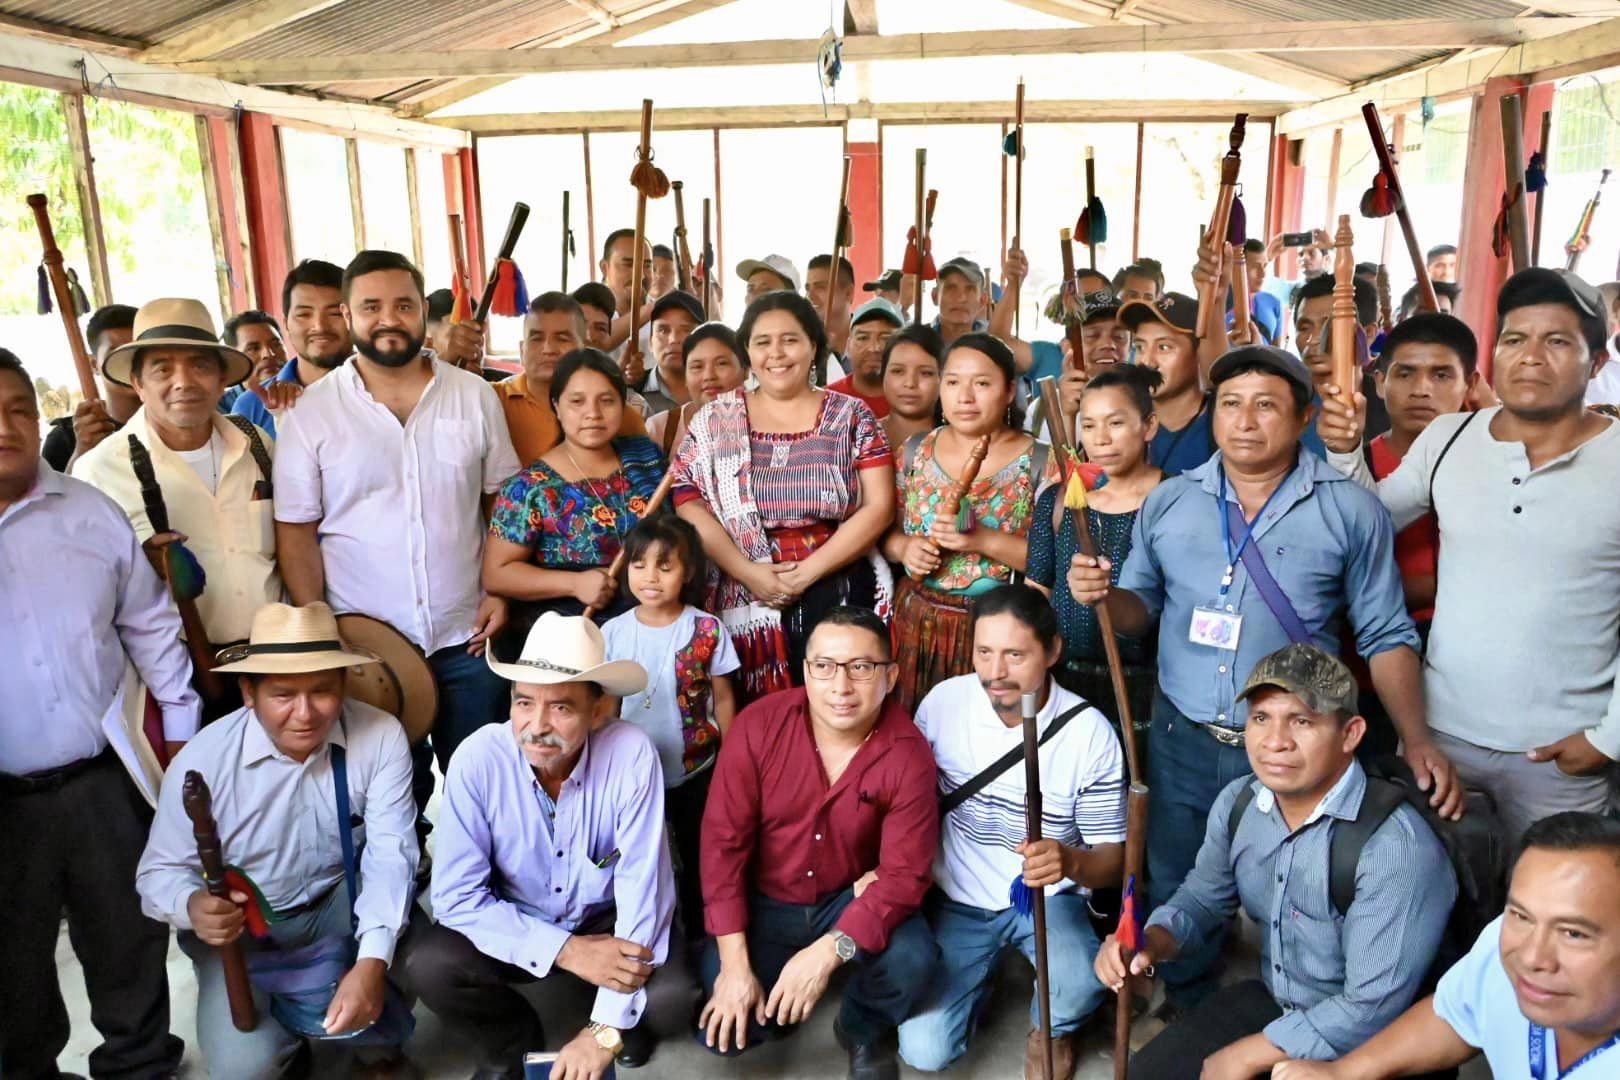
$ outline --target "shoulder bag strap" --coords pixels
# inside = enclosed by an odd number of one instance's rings
[[[1335,822],[1332,826],[1329,855],[1329,890],[1333,907],[1341,918],[1345,917],[1355,897],[1358,864],[1363,849],[1370,838],[1407,798],[1400,785],[1369,776],[1361,805],[1355,820]]]
[[[349,899],[352,921],[357,900],[357,867],[352,835],[350,795],[347,780],[346,755],[344,747],[332,743],[329,748],[338,820],[338,829],[343,858],[345,881]]]
[[[1229,844],[1235,840],[1242,818],[1256,797],[1256,793],[1252,782],[1247,784],[1240,790],[1228,814],[1228,838]]]
[[[1251,537],[1251,542],[1244,544],[1240,559],[1254,585],[1268,608],[1281,625],[1293,643],[1310,644],[1313,640],[1285,593],[1270,572],[1261,553],[1261,543]],[[1240,509],[1234,503],[1227,503],[1227,521],[1228,529],[1234,543],[1242,543],[1245,523]]]
[[[262,497],[269,498],[273,471],[272,462],[256,425],[246,417],[236,414],[229,414],[224,417],[245,436],[249,444],[249,450],[261,474],[263,488]]]
[[[1470,413],[1446,442],[1431,469],[1428,488],[1428,503],[1430,512],[1434,512],[1434,484],[1439,468],[1457,440],[1478,415],[1478,411]]]
[[[1018,745],[940,800],[939,811],[942,818],[974,796],[1004,773],[1024,760],[1024,745],[1021,741]],[[1083,700],[1078,704],[1059,715],[1040,738],[1038,745],[1044,745],[1068,724],[1072,718],[1091,705]]]

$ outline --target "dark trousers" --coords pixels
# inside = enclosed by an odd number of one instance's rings
[[[428,657],[437,685],[439,702],[430,737],[412,747],[413,777],[413,796],[420,815],[433,794],[434,782],[431,765],[436,757],[441,775],[447,773],[451,756],[462,741],[484,725],[506,719],[509,714],[510,689],[508,684],[489,669],[483,655],[468,655],[465,644],[440,649]],[[428,830],[425,819],[419,819],[419,839],[425,837]]]
[[[678,907],[683,935],[691,950],[701,947],[704,937],[703,902],[700,875],[701,825],[713,771],[712,766],[678,786],[665,789],[665,816],[673,850]]]
[[[540,1017],[515,987],[537,983],[534,973],[487,955],[462,933],[435,923],[413,937],[404,956],[406,980],[412,991],[452,1029],[475,1046],[480,1066],[506,1070],[519,1064],[524,1053],[545,1048],[545,1033]],[[597,989],[574,975],[554,968],[548,978],[576,983],[579,995],[594,995]],[[611,932],[613,921],[610,913],[604,926],[581,927],[579,933]]]
[[[1239,1040],[1258,1033],[1284,1014],[1261,980],[1251,980],[1221,988],[1218,995],[1208,997],[1161,1033],[1131,1058],[1128,1073],[1129,1080],[1162,1080],[1173,1077],[1197,1077],[1200,1073],[1205,1059]],[[1423,1075],[1419,1080],[1454,1080],[1456,1069]]]
[[[93,1024],[105,1040],[89,1056],[90,1073],[97,1078],[160,1076],[178,1067],[185,1045],[171,1033],[166,967],[168,928],[142,915],[134,875],[153,815],[110,750],[57,786],[22,792],[13,781],[0,782],[0,961],[0,1075],[9,1080],[33,1080],[58,1076],[56,1061],[69,1037],[69,1017],[59,988],[56,952],[61,917],[65,907],[70,941],[83,968]]]
[[[1223,745],[1179,712],[1161,692],[1155,702],[1146,769],[1150,787],[1149,824],[1146,857],[1151,905],[1155,908],[1169,900],[1191,870],[1206,833],[1210,809],[1217,795],[1236,778],[1252,773],[1244,747]],[[1170,999],[1184,1009],[1195,1005],[1216,986],[1213,972],[1223,943],[1221,933],[1202,943],[1185,943],[1176,960],[1158,967]]]
[[[937,947],[923,915],[914,914],[895,929],[884,952],[873,955],[861,950],[847,966],[855,970],[844,990],[839,1019],[842,1029],[854,1044],[875,1045],[889,1036],[927,994],[937,961]],[[854,896],[847,888],[813,905],[798,905],[777,901],[756,893],[751,899],[747,944],[751,968],[767,997],[785,965],[795,954],[831,930]],[[704,950],[699,968],[705,1002],[710,998],[721,967],[717,944],[711,938]],[[789,1029],[772,1021],[763,1027],[750,1020],[747,1042],[750,1048],[782,1035]]]

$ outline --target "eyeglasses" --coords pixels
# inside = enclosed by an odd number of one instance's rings
[[[840,668],[846,671],[851,680],[857,682],[868,682],[873,680],[881,669],[892,665],[894,661],[881,661],[866,659],[859,659],[843,662],[822,658],[806,660],[806,666],[809,676],[818,681],[827,681],[834,678]]]

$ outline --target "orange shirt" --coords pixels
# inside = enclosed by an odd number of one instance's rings
[[[557,419],[548,399],[542,397],[537,399],[529,394],[525,375],[521,373],[495,385],[507,422],[517,457],[527,467],[557,445],[561,434]],[[627,405],[624,409],[619,436],[646,435],[645,423],[639,413]]]

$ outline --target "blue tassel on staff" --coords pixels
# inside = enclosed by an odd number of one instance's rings
[[[1010,903],[1021,916],[1031,916],[1034,909],[1034,894],[1021,875],[1014,879],[1009,888],[1008,894]]]
[[[1525,180],[1526,190],[1531,193],[1539,193],[1547,187],[1547,180],[1544,157],[1542,152],[1538,150],[1532,154],[1525,170]]]

